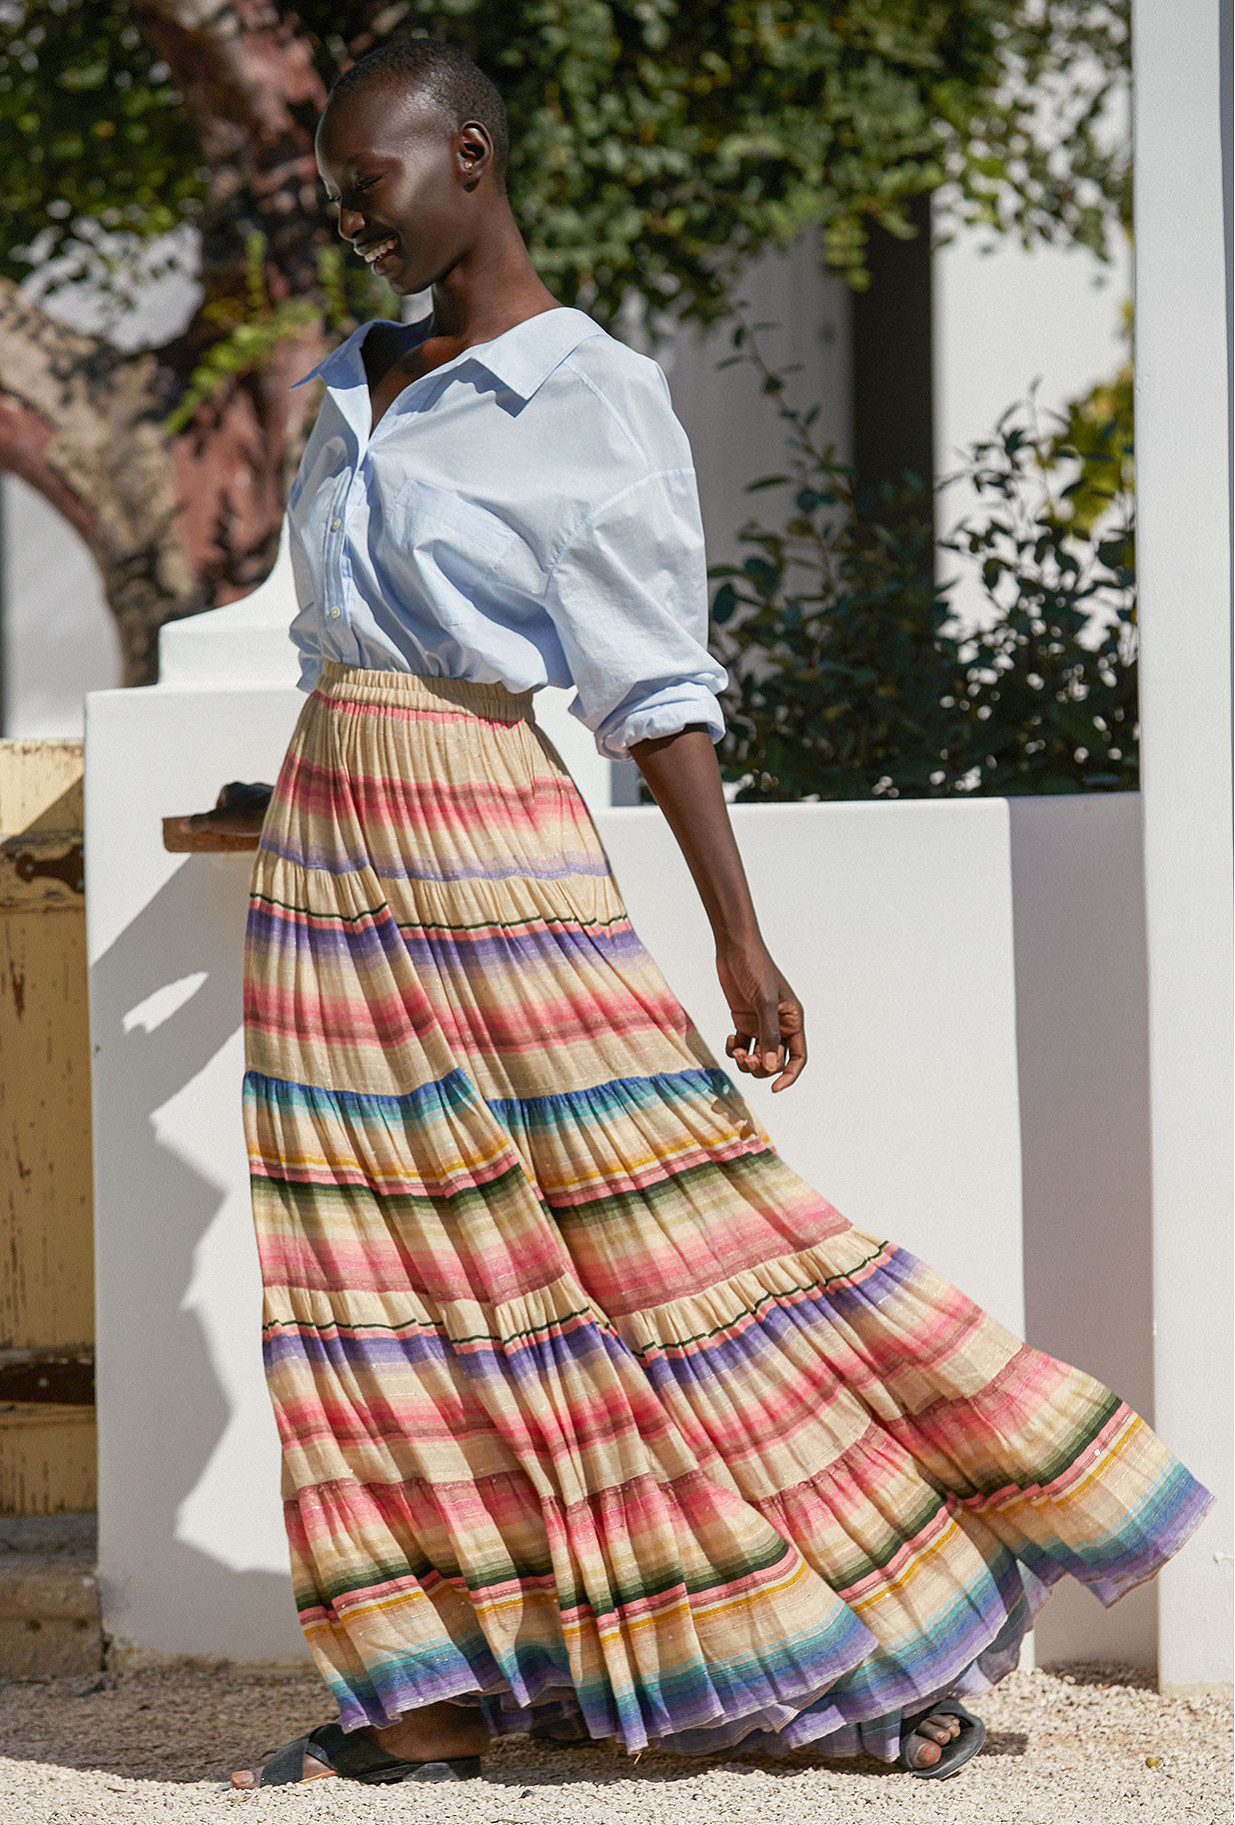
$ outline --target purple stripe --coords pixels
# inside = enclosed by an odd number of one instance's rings
[[[559,880],[581,875],[605,877],[611,872],[606,856],[583,852],[562,852],[541,858],[530,855],[507,854],[484,866],[474,859],[443,863],[439,866],[414,866],[397,853],[384,856],[351,850],[341,843],[337,846],[280,842],[272,830],[263,834],[260,849],[305,869],[320,871],[333,876],[371,872],[382,878],[442,882],[517,879]]]
[[[360,967],[387,952],[386,932],[393,936],[416,965],[431,963],[449,970],[475,968],[488,973],[504,967],[516,972],[533,965],[576,967],[592,956],[611,962],[642,962],[648,954],[629,925],[610,928],[556,927],[534,932],[478,934],[400,931],[389,909],[382,908],[362,924],[340,928],[305,922],[255,903],[250,911],[247,928],[250,942],[305,959],[307,966],[350,960]]]

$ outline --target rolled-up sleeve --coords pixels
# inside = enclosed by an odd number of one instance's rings
[[[322,668],[322,655],[301,650],[299,654],[300,670],[296,688],[307,694],[311,693],[316,687],[319,681]]]
[[[613,759],[626,759],[630,744],[704,723],[715,742],[723,736],[724,718],[717,696],[727,683],[727,673],[708,650],[708,600],[704,541],[693,468],[679,468],[644,474],[612,494],[576,528],[551,567],[543,605],[558,634],[576,692],[569,709],[593,732],[599,752]]]

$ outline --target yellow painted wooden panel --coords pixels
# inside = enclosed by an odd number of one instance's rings
[[[0,912],[30,910],[47,912],[60,909],[82,911],[84,907],[83,837],[71,831],[26,832],[13,836],[0,835]]]
[[[81,830],[83,823],[83,744],[80,740],[0,739],[0,834],[10,835],[27,830]]]
[[[89,1049],[84,916],[66,910],[55,913],[0,911],[0,1261],[0,1348],[85,1344],[93,1339],[93,1261]]]
[[[79,741],[0,741],[0,1261],[0,1347],[84,1346],[93,1339],[93,1279],[89,1051],[84,905],[72,863],[82,830],[82,745]],[[0,1404],[0,1514],[84,1513],[96,1507],[96,1431],[93,1407],[36,1403]]]
[[[18,1403],[0,1407],[0,1515],[26,1515],[93,1512],[97,1505],[97,1436],[93,1406],[53,1406]]]
[[[89,1051],[84,901],[77,902],[48,914],[40,905],[0,907],[0,1264],[0,1348],[82,1347],[93,1339],[93,1289]],[[32,1513],[90,1508],[93,1501],[93,1427],[88,1408],[42,1406],[33,1410],[5,1408],[0,1416],[0,1510]],[[57,831],[69,842],[82,833],[82,743],[66,741],[0,741],[0,838],[29,833],[42,850]]]

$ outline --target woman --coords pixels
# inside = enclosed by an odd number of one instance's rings
[[[315,370],[327,392],[289,501],[306,700],[261,825],[247,930],[245,1118],[264,1285],[268,1377],[283,1442],[285,1508],[301,1623],[341,1714],[233,1782],[248,1787],[336,1775],[370,1781],[471,1776],[492,1733],[525,1730],[693,1752],[812,1744],[829,1755],[868,1751],[929,1779],[952,1773],[980,1747],[984,1729],[960,1701],[1005,1674],[1051,1582],[1069,1572],[1108,1603],[1151,1574],[1188,1537],[1210,1499],[1139,1418],[1092,1378],[1025,1346],[922,1263],[856,1228],[783,1164],[637,940],[580,795],[531,714],[534,689],[565,683],[604,754],[633,756],[679,840],[709,916],[733,1028],[725,1049],[737,1072],[791,1087],[807,1061],[801,1006],[764,946],[728,821],[714,752],[724,674],[707,652],[704,554],[690,453],[659,369],[553,298],[535,275],[504,194],[504,111],[489,82],[451,46],[410,40],[373,52],[336,85],[317,132],[318,164],[343,236],[401,294],[432,288],[430,318],[365,324]]]

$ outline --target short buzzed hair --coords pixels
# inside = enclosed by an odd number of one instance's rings
[[[327,106],[370,84],[387,84],[416,92],[435,105],[454,131],[471,119],[487,128],[495,149],[494,174],[500,188],[504,188],[509,146],[507,114],[500,92],[474,61],[455,44],[439,38],[406,35],[388,41],[365,54],[337,79],[327,97]]]

